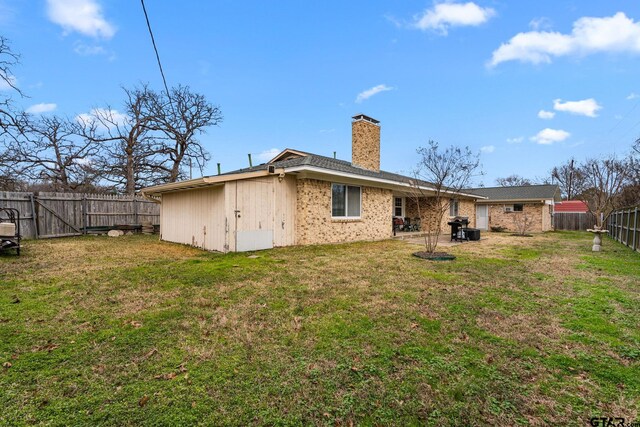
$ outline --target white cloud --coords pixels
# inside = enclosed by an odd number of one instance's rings
[[[31,106],[25,110],[27,113],[36,114],[41,114],[51,112],[53,111],[57,108],[57,104],[53,103],[40,103]]]
[[[47,0],[47,14],[50,20],[64,29],[65,33],[69,33],[74,31],[88,36],[108,39],[114,36],[116,28],[104,18],[101,5],[95,0]]]
[[[640,23],[636,23],[621,11],[612,16],[600,18],[594,17],[583,17],[574,22],[572,31],[569,35],[557,32],[541,31],[522,32],[516,35],[493,52],[492,58],[487,66],[494,67],[503,62],[514,61],[528,62],[535,64],[552,62],[552,58],[570,55],[586,55],[601,52],[621,52],[640,53]]]
[[[535,31],[537,31],[543,29],[547,29],[551,28],[551,22],[548,18],[544,17],[539,17],[541,18],[535,18],[530,21],[529,26],[529,27]]]
[[[384,84],[380,84],[369,89],[365,90],[357,95],[355,102],[360,103],[365,100],[381,92],[393,90],[394,88]]]
[[[597,111],[603,108],[592,98],[578,101],[568,101],[564,102],[560,99],[554,100],[554,109],[557,111],[561,111],[576,115],[581,115],[589,117],[597,117]]]
[[[416,15],[412,26],[421,30],[433,30],[443,35],[447,34],[449,27],[466,26],[477,26],[486,22],[495,15],[495,10],[491,8],[483,8],[472,2],[463,3],[447,2],[437,3],[430,9],[425,10],[421,15]]]
[[[570,135],[568,131],[545,128],[529,139],[539,144],[548,145],[552,144],[555,142],[560,142],[566,140]]]
[[[545,120],[552,119],[553,119],[555,115],[555,113],[550,111],[540,110],[538,113],[538,117],[541,119],[547,119]]]
[[[510,144],[514,144],[521,143],[524,139],[524,137],[520,136],[519,137],[507,138],[506,141]]]
[[[91,110],[87,113],[82,113],[76,116],[76,121],[83,123],[90,123],[94,122],[99,123],[99,127],[104,128],[113,128],[119,125],[125,124],[129,121],[129,117],[127,115],[116,110],[110,109],[97,108]]]
[[[88,45],[79,41],[74,44],[74,52],[80,55],[84,56],[99,55],[103,55],[108,53],[105,48],[99,45]]]
[[[264,163],[270,160],[280,153],[283,150],[281,150],[277,148],[273,148],[266,150],[259,153],[256,156],[259,161]]]
[[[3,75],[0,79],[0,91],[3,91],[12,90],[16,87],[18,83],[16,78],[14,76],[10,75]]]
[[[493,153],[495,150],[495,146],[493,145],[489,145],[481,147],[480,151],[484,153]]]
[[[83,166],[87,166],[92,164],[93,162],[94,161],[90,158],[78,158],[74,160],[76,164],[82,165]]]
[[[628,100],[632,100],[640,97],[640,95],[639,95],[634,92],[630,93],[626,98]]]

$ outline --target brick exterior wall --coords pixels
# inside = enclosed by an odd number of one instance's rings
[[[297,185],[296,240],[297,244],[311,244],[334,243],[367,240],[378,240],[390,238],[392,234],[392,191],[373,187],[362,187],[361,219],[357,220],[345,219],[331,219],[331,182],[309,179],[298,179]]]
[[[458,216],[469,217],[469,227],[473,228],[475,225],[475,204],[473,200],[459,199],[459,209]],[[421,224],[427,224],[427,220],[433,222],[435,219],[435,214],[430,210],[425,208],[432,202],[423,197],[420,203],[420,208],[422,215]],[[408,196],[405,200],[405,216],[412,219],[419,217],[418,212],[417,204],[415,199]],[[448,223],[452,218],[449,214],[449,201],[448,199],[443,203],[446,203],[446,207],[441,224],[441,230],[446,232],[450,231],[450,227]],[[424,231],[425,227],[421,230]]]
[[[504,204],[489,205],[489,227],[494,227],[499,226],[503,227],[509,231],[516,231],[516,226],[513,219],[523,214],[527,215],[531,220],[531,224],[527,231],[530,232],[541,232],[551,230],[550,205],[539,203],[534,204],[530,203],[523,206],[523,213],[519,212],[504,212]]]
[[[364,120],[352,121],[352,164],[369,170],[380,171],[380,126]]]

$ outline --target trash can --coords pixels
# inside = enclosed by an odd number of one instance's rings
[[[476,241],[480,240],[480,229],[470,228],[469,228],[465,231],[467,231],[467,235],[468,239],[472,241]]]

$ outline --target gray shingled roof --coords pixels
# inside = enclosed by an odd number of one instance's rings
[[[369,177],[383,179],[403,183],[407,183],[414,179],[410,177],[394,173],[383,171],[376,172],[352,165],[350,162],[305,152],[305,156],[270,163],[261,164],[253,167],[236,170],[222,174],[222,175],[243,173],[264,170],[266,170],[268,165],[273,165],[278,168],[282,167],[287,168],[301,166],[312,166],[333,171],[348,173]],[[422,185],[432,185],[432,184],[421,180]]]
[[[551,199],[560,200],[560,196],[559,187],[556,185],[529,185],[525,186],[497,187],[478,188],[468,189],[466,191],[486,197],[491,201],[498,200],[502,201],[515,200],[536,200]]]

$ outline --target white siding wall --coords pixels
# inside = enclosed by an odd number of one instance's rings
[[[292,176],[286,176],[282,181],[274,177],[275,195],[275,215],[274,219],[275,223],[274,246],[287,246],[296,244],[295,233],[297,190],[297,179]]]
[[[205,249],[224,252],[236,250],[236,231],[247,232],[273,230],[273,247],[296,245],[295,233],[297,185],[295,176],[287,176],[281,179],[277,176],[267,176],[261,178],[228,182],[220,186],[203,189],[181,191],[163,194],[161,209],[161,239],[169,241],[187,244]],[[236,210],[239,210],[239,218],[236,217]]]
[[[225,237],[224,194],[224,185],[202,189],[197,189],[163,194],[161,206],[161,239],[168,241],[191,245],[208,250],[224,251]]]
[[[273,230],[273,247],[295,245],[296,181],[296,177],[290,176],[280,179],[275,176],[254,179],[230,182],[226,184],[225,193],[225,212],[229,221],[230,231],[228,238],[230,251],[236,251],[235,231]],[[240,217],[236,218],[235,210],[239,210]]]

